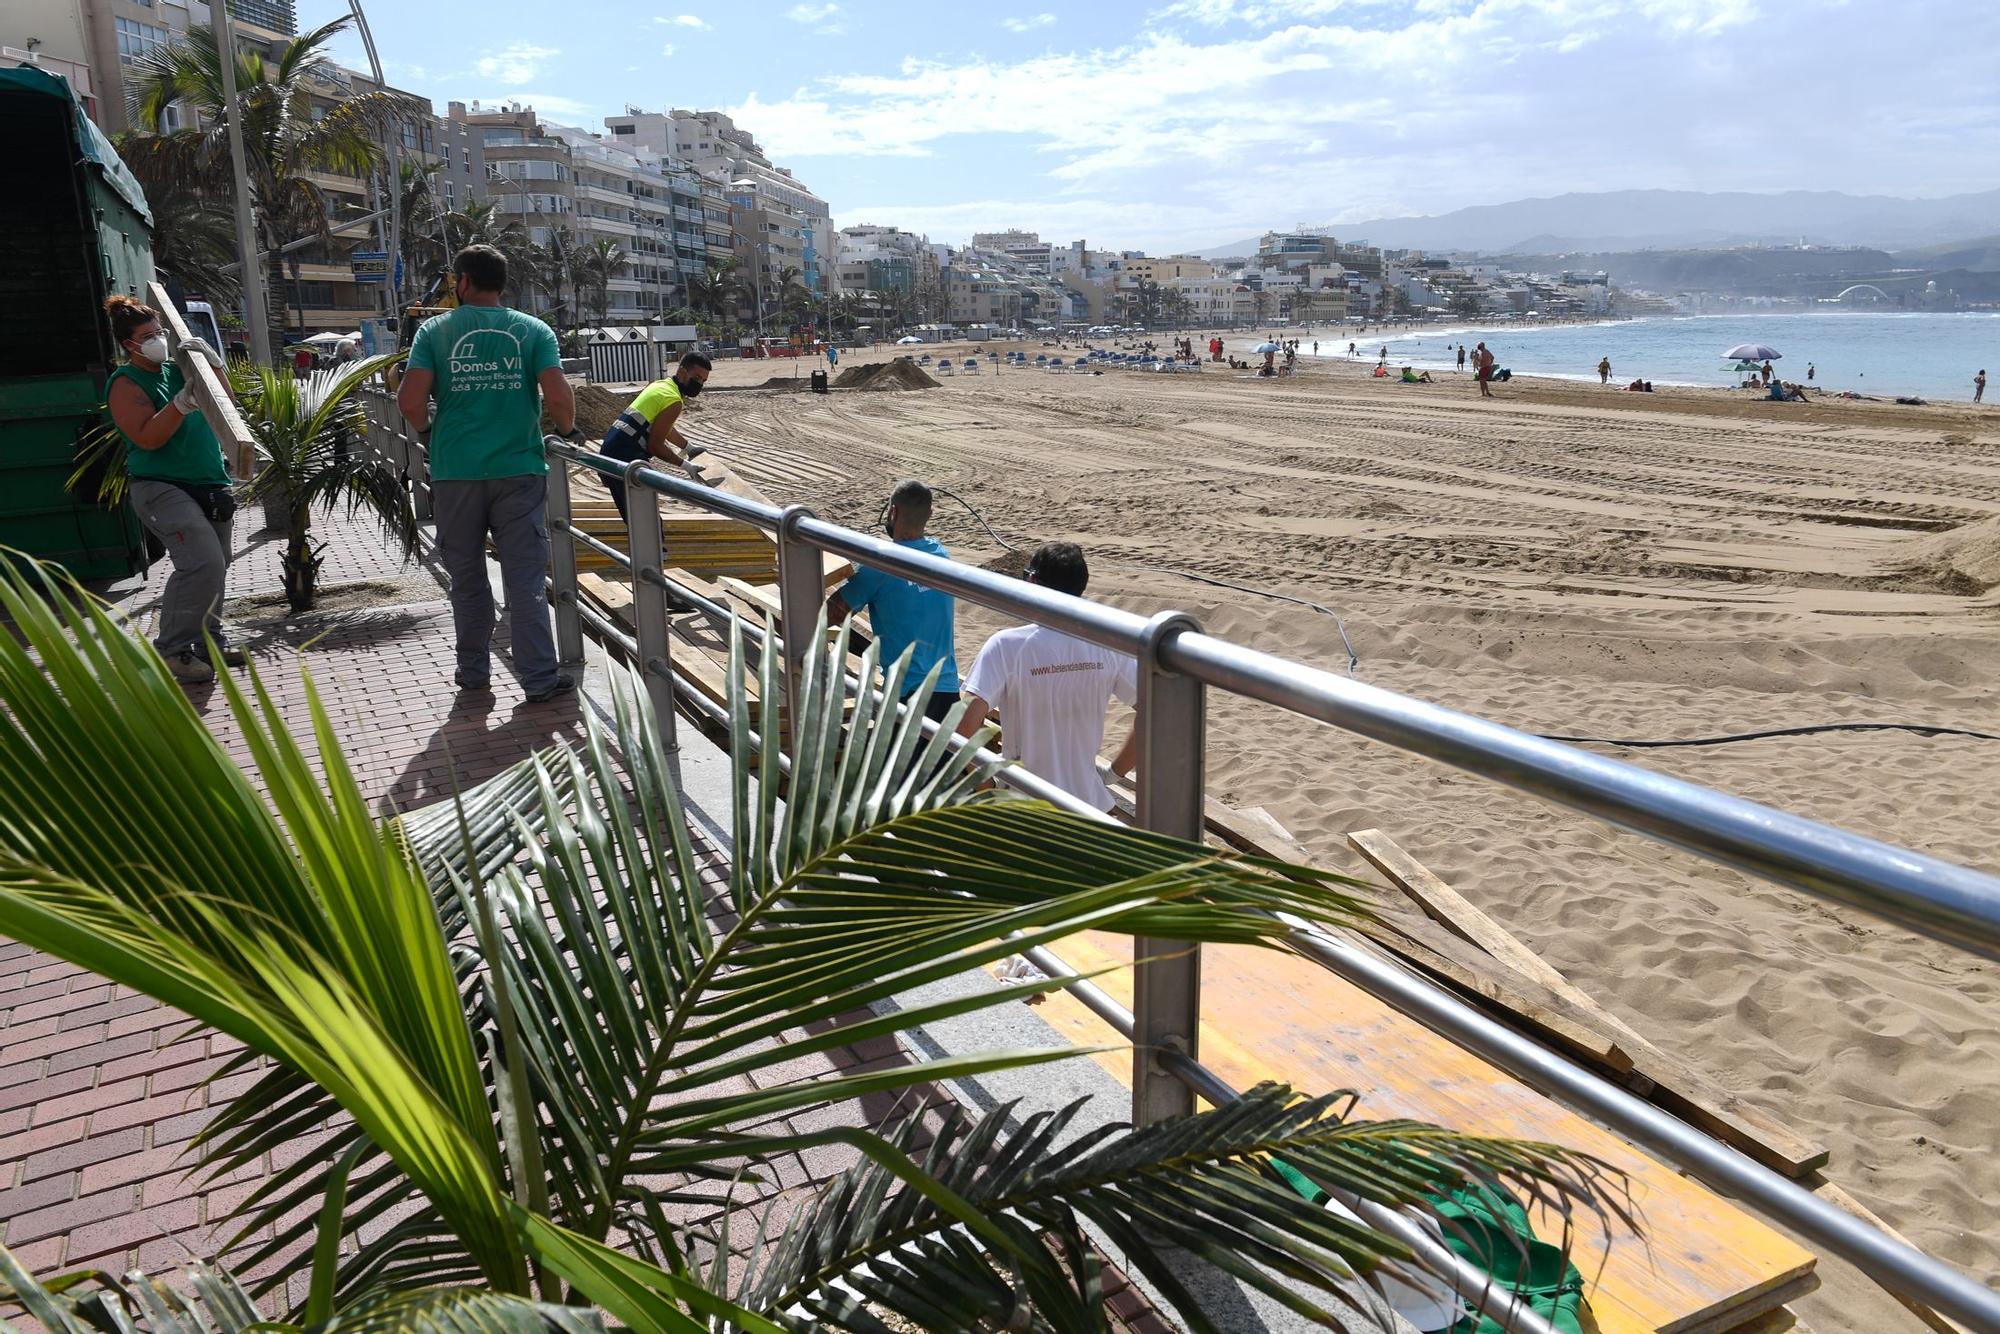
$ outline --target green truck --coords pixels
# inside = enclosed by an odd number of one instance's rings
[[[143,192],[103,134],[90,122],[65,80],[31,66],[0,69],[0,123],[8,126],[9,188],[0,194],[0,295],[0,536],[0,544],[63,566],[81,579],[110,579],[137,572],[148,562],[144,533],[128,506],[108,507],[98,502],[94,478],[67,488],[80,440],[102,422],[106,381],[118,355],[102,307],[107,296],[118,291],[145,299],[145,286],[154,276],[151,245],[152,217]]]

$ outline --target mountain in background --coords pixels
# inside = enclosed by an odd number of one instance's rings
[[[1477,251],[1490,254],[1706,248],[1759,244],[1869,245],[1893,249],[1933,246],[1950,249],[1976,248],[1989,242],[1964,242],[1958,238],[1989,237],[2000,208],[2000,189],[1928,200],[1817,191],[1708,193],[1667,189],[1571,194],[1464,208],[1446,214],[1334,224],[1336,237],[1384,247]],[[1208,258],[1255,254],[1256,237],[1202,250]]]

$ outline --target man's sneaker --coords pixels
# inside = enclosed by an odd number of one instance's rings
[[[454,673],[454,684],[462,691],[468,691],[479,692],[490,691],[490,681],[486,678],[469,678],[462,673]]]
[[[222,641],[216,645],[214,652],[226,666],[237,667],[246,665],[249,659],[248,652],[239,645],[229,641]],[[213,665],[213,660],[209,655],[208,646],[205,644],[191,650]]]
[[[533,704],[545,703],[576,692],[575,680],[567,674],[560,674],[550,686],[525,694],[526,702]]]
[[[175,679],[185,684],[202,684],[212,682],[216,674],[211,664],[191,649],[184,649],[166,656],[166,663]]]

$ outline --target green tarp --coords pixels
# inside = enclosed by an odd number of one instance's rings
[[[0,95],[17,92],[49,96],[67,101],[72,106],[75,128],[75,143],[82,157],[91,163],[105,181],[139,213],[149,227],[154,221],[140,184],[122,161],[109,140],[87,115],[66,79],[31,65],[0,69]]]

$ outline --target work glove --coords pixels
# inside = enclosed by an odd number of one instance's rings
[[[200,409],[189,387],[184,387],[174,395],[171,401],[174,406],[185,416],[195,415]]]
[[[226,364],[221,354],[200,337],[188,337],[181,341],[180,348],[204,357],[217,372],[226,371]]]

